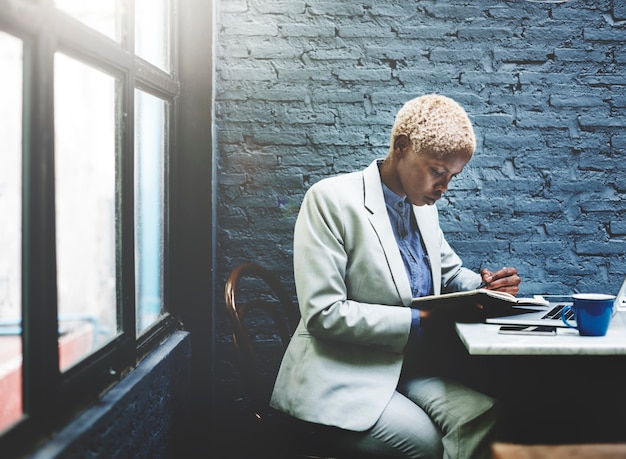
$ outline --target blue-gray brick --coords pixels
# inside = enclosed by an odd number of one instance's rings
[[[387,0],[361,2],[318,0],[228,0],[216,4],[215,83],[215,121],[217,190],[216,291],[220,292],[229,270],[243,261],[257,261],[279,272],[293,293],[292,256],[293,227],[304,193],[314,183],[331,175],[360,169],[387,153],[394,114],[410,98],[435,91],[459,100],[474,123],[478,146],[475,156],[439,204],[441,224],[449,241],[469,268],[518,266],[524,294],[593,290],[616,291],[626,266],[626,183],[623,164],[626,153],[626,27],[626,2],[614,0],[571,1],[560,5],[516,1],[506,2],[427,0],[418,2]],[[217,345],[218,393],[237,395],[225,387],[234,379],[228,357]],[[221,333],[218,344],[225,344],[229,334]],[[227,328],[219,317],[217,328]]]

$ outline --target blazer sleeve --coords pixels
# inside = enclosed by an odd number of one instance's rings
[[[399,353],[403,352],[409,334],[411,322],[411,310],[402,304],[380,248],[363,209],[361,192],[361,205],[351,188],[338,186],[339,182],[326,180],[318,183],[309,189],[303,200],[294,231],[294,274],[297,294],[303,322],[308,332],[319,339],[341,341],[356,345],[368,346]],[[364,277],[377,280],[359,288],[359,297],[349,296],[349,285],[361,282]],[[377,303],[371,299],[387,301]]]
[[[442,283],[442,293],[456,292],[470,290],[477,288],[480,284],[481,278],[479,274],[464,267],[460,258],[450,246],[441,231],[441,261]]]
[[[435,294],[469,290],[477,288],[481,281],[480,275],[464,267],[461,259],[448,243],[440,226],[437,206],[414,206],[413,209],[428,253],[431,259],[433,279],[435,283]]]
[[[448,243],[439,225],[439,220],[436,206],[432,206],[435,212],[440,241],[441,271],[441,289],[442,293],[456,292],[470,290],[477,288],[480,284],[481,280],[481,276],[477,273],[464,267],[461,259]]]

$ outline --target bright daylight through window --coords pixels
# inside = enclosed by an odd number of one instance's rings
[[[0,165],[0,213],[2,220],[0,227],[0,432],[17,420],[22,415],[21,378],[22,350],[21,335],[21,237],[22,137],[22,41],[0,31],[0,67],[5,88],[0,93]]]
[[[163,239],[164,163],[165,139],[163,135],[165,124],[165,105],[163,101],[137,89],[135,100],[135,221],[136,303],[137,318],[136,329],[138,335],[162,314]]]
[[[55,174],[58,309],[60,333],[59,340],[60,369],[65,369],[103,342],[112,338],[118,331],[116,315],[115,216],[115,81],[112,77],[57,52],[55,59]]]
[[[0,0],[0,72],[2,83],[0,99],[0,285],[0,440],[5,440],[20,429],[29,430],[62,411],[65,416],[111,387],[177,325],[167,308],[168,170],[170,143],[175,138],[172,117],[180,88],[172,58],[175,35],[172,29],[173,0],[52,0],[48,1],[12,0],[7,4]]]

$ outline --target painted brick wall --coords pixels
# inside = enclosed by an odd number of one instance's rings
[[[277,272],[291,285],[292,230],[302,197],[310,185],[324,177],[361,168],[386,154],[394,114],[407,99],[432,91],[456,98],[466,109],[474,123],[479,143],[476,155],[439,204],[442,225],[449,241],[469,267],[515,265],[524,279],[522,293],[589,291],[616,291],[626,271],[626,160],[626,6],[619,0],[572,0],[563,4],[542,4],[520,1],[371,0],[367,1],[269,0],[223,0],[218,4],[216,56],[216,110],[218,191],[217,274],[219,293],[231,268],[244,261],[259,261]],[[235,370],[228,354],[230,329],[221,316],[218,328],[218,373],[225,393],[235,390],[229,383]],[[218,311],[224,306],[218,294]]]

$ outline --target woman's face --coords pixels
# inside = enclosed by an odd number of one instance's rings
[[[444,158],[436,158],[426,154],[417,155],[411,145],[403,149],[401,157],[398,162],[397,173],[402,190],[411,204],[419,206],[435,204],[447,190],[451,180],[461,172],[471,157],[465,154],[452,154]]]

